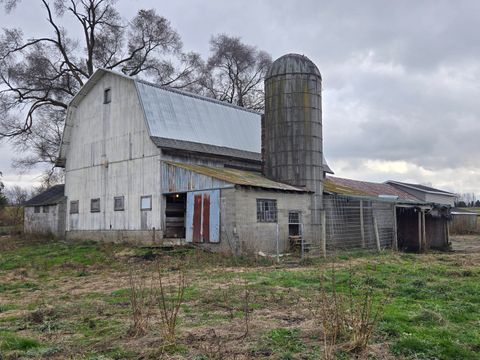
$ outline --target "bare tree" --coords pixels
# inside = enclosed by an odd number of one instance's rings
[[[127,75],[144,77],[165,85],[180,88],[193,88],[203,67],[199,54],[183,52],[180,36],[171,26],[169,21],[152,10],[139,10],[135,17],[126,23],[115,8],[116,0],[41,0],[45,16],[51,30],[50,36],[25,39],[21,29],[4,29],[0,41],[0,139],[9,138],[21,153],[30,150],[29,156],[16,160],[17,167],[28,168],[40,163],[54,164],[58,153],[67,105],[79,89],[98,68],[114,69]],[[73,38],[61,24],[68,20],[72,29],[76,25],[81,31],[81,38]],[[21,0],[0,0],[7,12],[13,11]],[[51,179],[53,171],[46,175]]]
[[[7,204],[7,199],[3,192],[4,188],[4,185],[2,181],[0,181],[0,212]],[[2,172],[0,172],[0,177],[2,176]]]
[[[29,194],[28,190],[18,185],[14,185],[14,186],[6,188],[5,193],[6,196],[10,205],[22,205],[29,198]]]
[[[205,95],[224,101],[255,110],[259,110],[263,109],[264,102],[263,79],[272,61],[271,56],[264,51],[258,50],[256,47],[244,44],[239,37],[231,37],[224,34],[220,34],[211,38],[210,45],[211,55],[207,61],[206,72],[201,82]]]

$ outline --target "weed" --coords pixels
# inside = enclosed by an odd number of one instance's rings
[[[133,336],[145,335],[148,329],[151,312],[152,293],[151,289],[147,287],[145,276],[145,268],[135,272],[131,269],[129,273],[129,298],[131,307],[132,323],[129,330],[129,334]]]

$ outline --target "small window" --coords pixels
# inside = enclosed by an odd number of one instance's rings
[[[301,215],[299,211],[290,211],[289,214],[289,218],[288,220],[289,224],[300,224],[301,222]]]
[[[34,209],[34,213],[40,213],[41,206],[35,206]]]
[[[117,196],[119,197],[114,197],[114,211],[124,211],[124,196]]]
[[[91,199],[91,212],[100,212],[100,199],[98,198],[94,199]]]
[[[140,209],[143,210],[151,210],[152,208],[152,197],[151,195],[149,196],[142,196],[141,198],[140,205]]]
[[[71,201],[70,204],[70,214],[78,214],[79,212],[79,202],[78,200],[76,201]]]
[[[108,88],[104,90],[104,104],[107,104],[111,102],[111,90],[112,89]]]
[[[277,222],[277,202],[276,200],[268,199],[257,199],[257,221],[260,222]]]
[[[43,206],[43,213],[49,213],[49,206]]]

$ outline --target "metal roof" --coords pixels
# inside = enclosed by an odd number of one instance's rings
[[[203,153],[211,155],[229,156],[235,158],[245,159],[260,163],[261,161],[261,154],[254,152],[240,150],[224,147],[193,142],[172,139],[157,137],[151,137],[154,143],[159,147],[163,149],[176,149],[187,151]]]
[[[382,198],[383,195],[398,197],[398,200],[413,201],[420,201],[416,197],[393,186],[385,183],[376,183],[328,176],[324,183],[324,189],[327,191],[338,194],[347,195],[366,196]]]
[[[52,205],[57,204],[61,202],[65,199],[64,192],[64,183],[59,185],[55,185],[36,196],[25,202],[23,206],[33,206],[48,205]]]
[[[141,101],[149,128],[151,136],[166,138],[229,148],[252,152],[260,152],[261,147],[260,114],[237,107],[228,105],[182,92],[168,90],[164,88],[140,81],[136,81],[137,90]]]
[[[397,181],[390,180],[385,183],[387,184],[391,184],[392,186],[399,185],[397,186],[402,186],[424,192],[429,193],[438,194],[452,197],[456,197],[456,195],[452,193],[427,186],[419,184],[415,184],[399,182]]]
[[[197,165],[181,163],[169,161],[164,161],[164,163],[188,170],[197,173],[204,175],[236,185],[287,191],[304,192],[309,192],[308,190],[277,182],[270,180],[258,173],[230,168],[223,168],[209,167]]]

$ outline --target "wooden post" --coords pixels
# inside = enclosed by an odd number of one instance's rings
[[[422,247],[425,252],[427,249],[426,232],[426,220],[425,211],[423,208],[422,211]]]
[[[396,212],[397,208],[395,204],[393,207],[393,239],[392,248],[394,251],[398,251],[398,232],[397,217]]]
[[[422,214],[420,210],[418,213],[418,240],[419,252],[423,251],[422,250],[422,224],[421,226],[422,220]]]
[[[374,227],[376,242],[377,250],[380,251],[381,249],[380,241],[379,236],[377,220],[375,216],[373,217]]]
[[[362,248],[364,248],[366,247],[365,240],[364,225],[363,206],[363,200],[360,200],[360,228],[361,234]]]
[[[322,210],[321,213],[321,224],[322,228],[321,245],[321,249],[323,257],[326,257],[326,214],[325,210]]]

